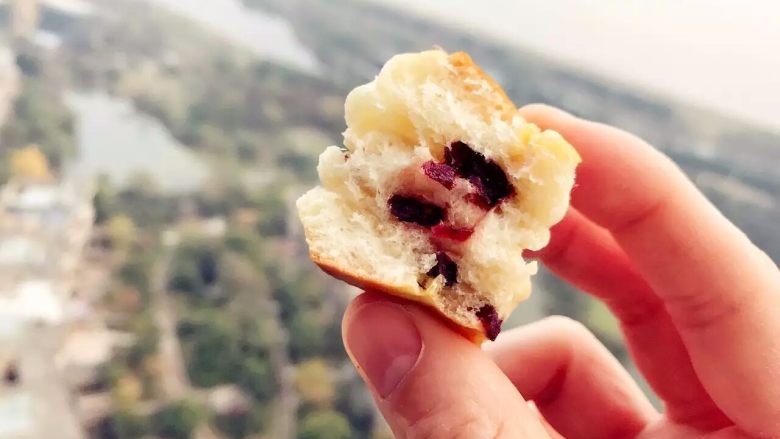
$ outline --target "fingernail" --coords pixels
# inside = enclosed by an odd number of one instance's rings
[[[368,303],[359,308],[349,322],[345,332],[345,342],[348,350],[368,381],[383,398],[390,394],[411,370],[419,358],[422,348],[421,336],[409,313],[401,305],[386,303]]]

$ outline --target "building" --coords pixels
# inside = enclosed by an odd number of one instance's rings
[[[29,41],[45,48],[54,48],[59,46],[61,36],[68,32],[84,18],[94,14],[94,5],[84,0],[0,0],[0,16],[4,16],[10,39],[17,41]]]
[[[21,89],[20,72],[15,61],[15,57],[13,52],[8,46],[0,45],[0,124],[4,123],[8,115],[14,101],[18,95]]]
[[[57,326],[36,326],[18,319],[1,318],[0,323],[0,438],[7,439],[84,439],[84,435],[73,402],[73,397],[61,372],[55,366],[51,356],[57,349],[61,332]]]
[[[91,351],[90,362],[74,361],[74,346],[87,346],[91,349],[103,346],[109,337],[102,333],[94,336],[80,327],[76,338],[72,337],[76,320],[84,318],[74,291],[84,249],[92,227],[93,215],[91,192],[72,183],[43,179],[17,179],[0,189],[0,439],[82,439],[86,436],[81,426],[72,380],[67,375],[76,369],[81,370],[106,357],[105,349]]]
[[[22,39],[31,39],[37,31],[40,20],[41,10],[40,0],[10,0],[10,28],[12,37]]]

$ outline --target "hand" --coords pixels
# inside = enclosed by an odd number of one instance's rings
[[[664,403],[664,413],[657,413],[624,369],[582,325],[558,316],[507,332],[483,350],[464,339],[421,306],[367,292],[350,305],[342,329],[347,349],[397,438],[479,439],[484,438],[780,438],[780,273],[773,262],[722,216],[667,157],[632,135],[604,125],[582,120],[552,108],[535,105],[520,110],[527,120],[562,133],[583,156],[570,212],[553,230],[551,244],[536,256],[557,274],[605,302],[620,321],[625,338],[640,369]]]

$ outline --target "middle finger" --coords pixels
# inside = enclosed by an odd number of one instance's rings
[[[689,356],[671,319],[660,300],[633,266],[628,258],[607,231],[589,220],[572,208],[563,221],[553,228],[550,245],[535,255],[555,273],[587,292],[604,301],[619,320],[630,350],[640,370],[667,407],[667,416],[676,421],[701,428],[715,428],[728,425],[729,420],[715,404],[703,387],[694,370]]]

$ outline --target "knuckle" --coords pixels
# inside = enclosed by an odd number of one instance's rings
[[[591,337],[590,331],[580,322],[569,317],[560,315],[555,315],[544,318],[543,322],[571,336],[582,337]]]
[[[585,347],[592,346],[595,344],[601,344],[597,337],[581,322],[566,316],[555,315],[547,317],[543,321],[544,324],[549,325],[549,333],[552,338],[556,340],[561,346],[565,346],[572,356],[576,355],[576,351],[580,351]]]
[[[739,302],[727,299],[722,296],[699,294],[688,294],[667,299],[666,305],[670,313],[680,330],[698,332],[708,329],[723,322],[727,319],[737,317],[744,308]]]
[[[607,305],[616,315],[624,328],[636,328],[644,326],[648,324],[654,324],[664,317],[665,319],[666,308],[662,300],[651,294],[644,295],[638,294],[628,299],[607,301]]]

